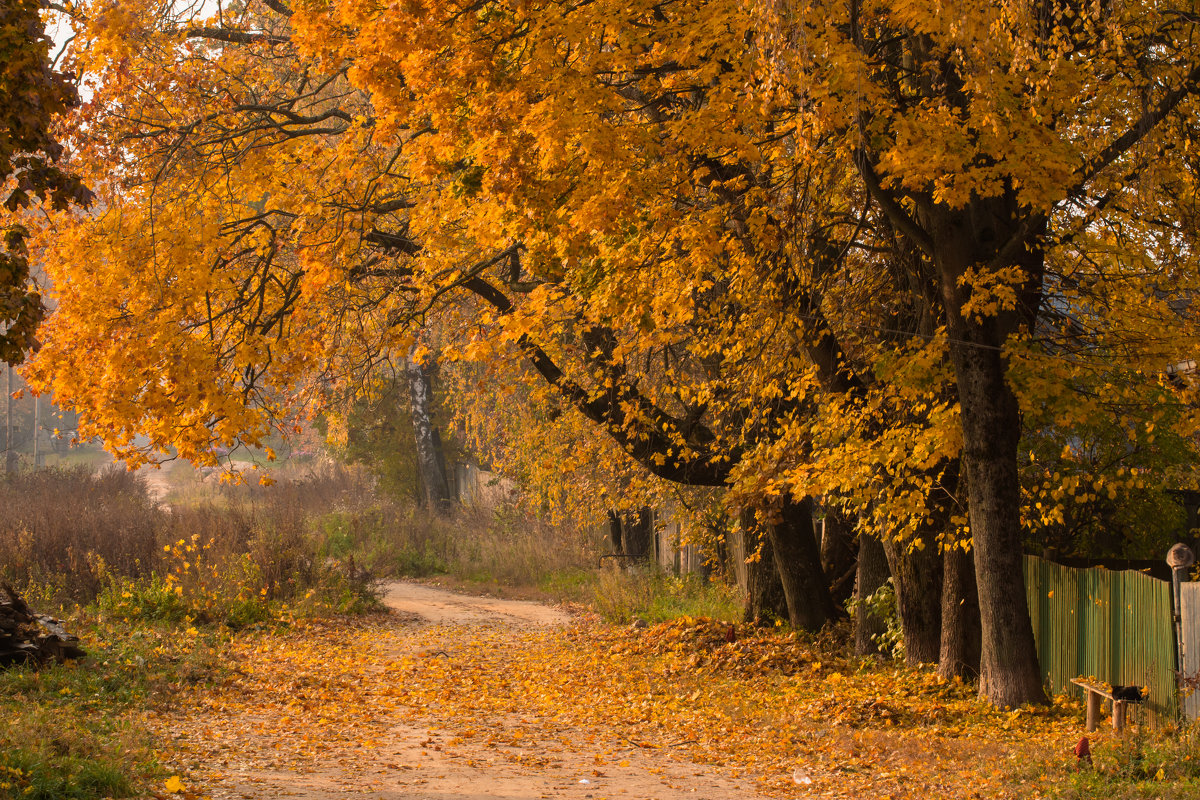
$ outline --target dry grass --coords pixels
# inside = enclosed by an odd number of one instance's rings
[[[16,474],[0,482],[0,576],[41,603],[66,607],[99,601],[110,610],[175,619],[246,621],[269,614],[271,604],[316,599],[339,611],[368,599],[366,578],[324,558],[315,520],[332,506],[362,496],[353,480],[338,470],[255,491],[245,487],[223,488],[211,493],[206,502],[165,508],[154,502],[142,477],[118,469],[91,470],[81,467]]]
[[[113,572],[136,579],[147,575],[156,567],[163,532],[170,526],[170,517],[157,508],[148,495],[143,482],[130,473],[115,470],[93,471],[85,466],[20,473],[0,481],[0,576],[21,588],[53,586],[63,601],[87,602],[96,597],[102,588],[102,578],[96,569],[97,557]]]
[[[301,601],[343,611],[362,606],[372,581],[388,578],[446,575],[464,583],[500,587],[548,587],[552,594],[580,599],[578,590],[597,555],[597,544],[584,531],[547,525],[513,508],[461,508],[448,515],[433,514],[410,503],[379,496],[364,472],[328,466],[285,474],[272,486],[218,484],[177,467],[170,472],[171,491],[160,506],[142,476],[111,468],[95,472],[83,467],[18,474],[0,482],[0,576],[42,603],[68,607],[100,601],[107,610],[173,620],[252,622],[265,616],[271,603],[289,603],[292,613]]]

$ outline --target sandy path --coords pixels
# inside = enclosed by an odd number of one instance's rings
[[[433,587],[405,582],[393,582],[384,587],[383,602],[394,611],[414,615],[429,623],[462,625],[483,624],[512,624],[561,625],[569,622],[570,616],[559,609],[532,602],[462,595]]]
[[[732,779],[714,768],[698,765],[669,749],[644,750],[610,734],[568,729],[537,719],[501,718],[493,721],[527,732],[515,742],[470,735],[461,721],[418,719],[397,713],[371,731],[369,748],[317,742],[286,727],[288,708],[280,700],[273,720],[270,706],[258,705],[256,713],[239,712],[234,704],[190,712],[185,719],[163,720],[179,748],[175,762],[186,766],[189,753],[206,752],[205,762],[189,768],[205,775],[198,796],[216,800],[286,798],[317,800],[348,797],[370,797],[388,800],[480,800],[499,797],[508,800],[642,798],[657,800],[745,798],[758,796],[750,782]],[[569,625],[569,614],[537,603],[465,596],[432,587],[394,582],[385,587],[384,600],[402,619],[379,644],[398,656],[442,657],[416,649],[432,635],[452,654],[457,642],[486,635],[504,643],[503,630],[511,626]],[[376,678],[359,676],[355,694],[369,698],[389,677],[381,674]]]

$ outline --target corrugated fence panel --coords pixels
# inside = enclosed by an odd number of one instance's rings
[[[1181,585],[1181,606],[1182,626],[1181,633],[1183,656],[1183,664],[1180,670],[1185,676],[1196,676],[1200,671],[1200,582],[1186,582]],[[1196,692],[1182,698],[1183,708],[1187,719],[1194,720],[1200,718],[1200,692]]]
[[[1025,561],[1027,593],[1043,677],[1050,692],[1080,695],[1082,690],[1069,683],[1073,677],[1088,676],[1114,684],[1144,686],[1150,690],[1147,706],[1154,722],[1170,722],[1176,718],[1175,644],[1168,583],[1133,571],[1114,572],[1100,568],[1076,569],[1054,564],[1028,555]]]

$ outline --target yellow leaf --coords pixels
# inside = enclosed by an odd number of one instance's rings
[[[166,780],[164,786],[165,791],[170,794],[178,794],[183,792],[185,788],[184,784],[179,776],[172,776]]]

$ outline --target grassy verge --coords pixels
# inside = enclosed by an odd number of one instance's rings
[[[182,631],[173,626],[116,620],[81,611],[66,622],[79,635],[88,654],[87,659],[35,669],[20,667],[0,671],[0,713],[7,723],[0,727],[0,800],[56,800],[63,797],[81,800],[142,795],[164,777],[154,745],[137,718],[143,709],[170,704],[178,691],[208,680],[216,671],[222,634],[218,629]]]
[[[579,585],[575,593],[610,623],[622,624],[639,618],[651,623],[663,622],[683,617],[702,617],[727,622],[741,621],[743,611],[742,599],[737,589],[722,582],[709,580],[698,574],[674,576],[649,568],[611,569],[594,573],[588,582]]]
[[[1081,764],[1072,756],[1061,759],[1048,795],[1056,800],[1149,800],[1154,797],[1166,800],[1200,797],[1200,738],[1194,728],[1153,731],[1135,728],[1125,736],[1112,736],[1105,733],[1093,746],[1093,765]]]

